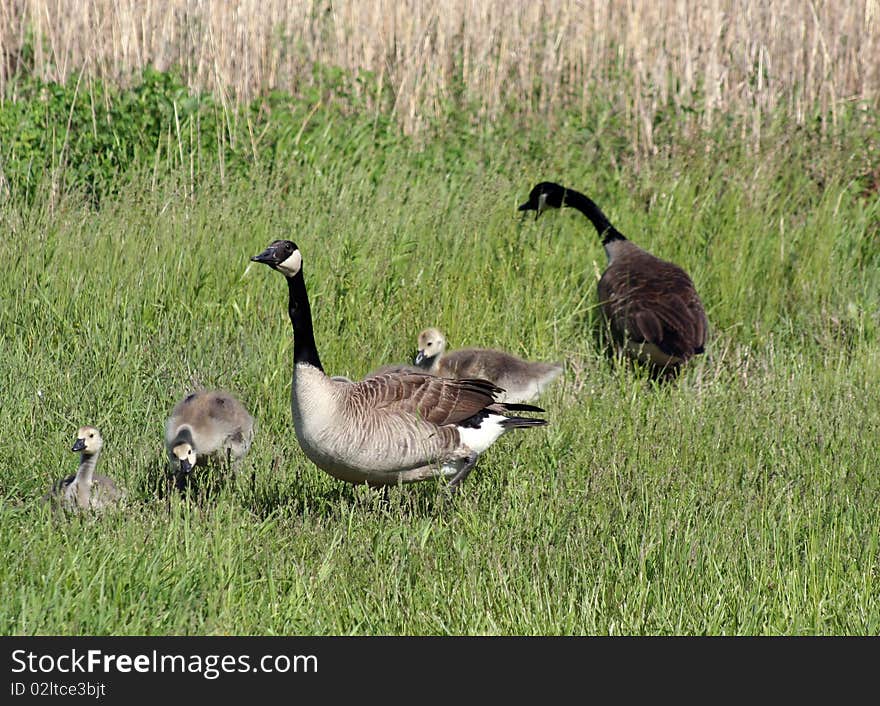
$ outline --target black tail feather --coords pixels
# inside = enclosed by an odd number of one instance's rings
[[[510,417],[501,422],[501,426],[507,429],[536,427],[548,425],[548,421],[544,419],[520,417]]]
[[[534,405],[522,403],[511,403],[503,402],[490,405],[490,409],[503,413],[508,412],[531,412],[542,413],[546,411],[542,408]]]

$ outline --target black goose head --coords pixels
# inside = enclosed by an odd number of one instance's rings
[[[528,201],[522,204],[518,208],[519,211],[527,211],[532,210],[536,211],[536,220],[546,208],[559,208],[563,206],[565,191],[565,187],[552,182],[541,182],[534,187],[530,192]]]
[[[289,277],[293,277],[301,271],[302,261],[302,256],[296,244],[288,240],[275,240],[261,253],[250,258],[254,262],[263,263]]]

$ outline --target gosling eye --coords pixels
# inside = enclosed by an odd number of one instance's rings
[[[89,435],[89,438],[93,438],[94,436],[93,432],[92,434],[91,432]]]

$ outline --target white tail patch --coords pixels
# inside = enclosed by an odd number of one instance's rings
[[[478,428],[457,426],[462,443],[470,449],[478,454],[482,453],[490,446],[505,432],[505,427],[501,424],[507,419],[504,415],[491,414],[485,419],[484,419]]]

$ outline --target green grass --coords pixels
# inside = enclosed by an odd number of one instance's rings
[[[490,134],[451,150],[453,138],[417,152],[403,142],[374,145],[357,122],[318,129],[286,169],[238,178],[206,178],[193,193],[187,181],[132,175],[96,209],[77,196],[2,205],[2,315],[0,569],[2,634],[875,634],[880,633],[878,427],[880,420],[880,254],[877,199],[863,199],[842,147],[822,145],[823,183],[812,178],[795,150],[753,155],[733,151],[659,156],[648,166],[606,161],[600,141],[527,150]],[[550,427],[507,435],[486,453],[454,502],[444,502],[441,484],[425,483],[380,494],[336,482],[306,460],[295,441],[289,407],[292,343],[282,278],[247,261],[274,238],[295,239],[303,253],[320,351],[328,373],[358,376],[381,364],[409,359],[419,329],[436,323],[452,345],[498,346],[533,359],[562,359],[568,370],[543,399]],[[557,179],[593,196],[615,224],[639,244],[686,267],[707,306],[713,332],[706,353],[672,386],[657,388],[630,367],[611,365],[595,342],[595,282],[605,260],[594,230],[570,209],[520,221],[514,207],[542,179]],[[196,386],[223,386],[238,394],[257,419],[257,436],[236,480],[197,502],[164,493],[162,427],[174,402]],[[74,471],[73,434],[85,423],[99,425],[106,442],[99,469],[128,489],[129,506],[117,514],[54,520],[37,502],[51,480]]]

